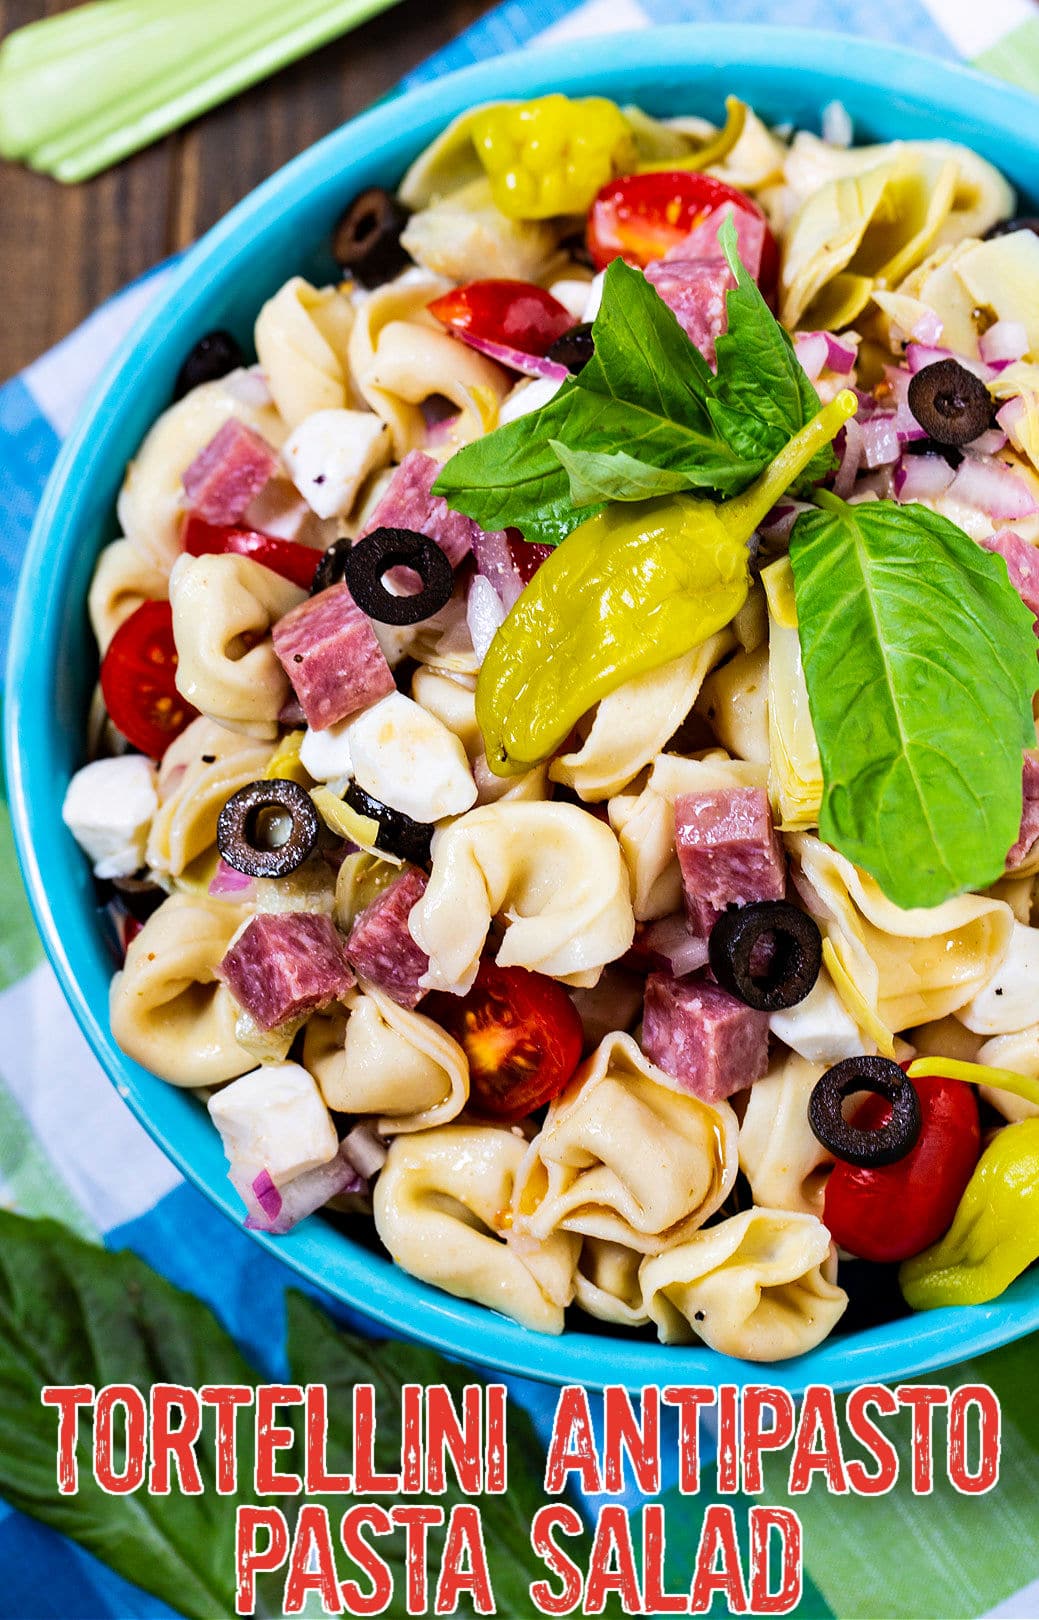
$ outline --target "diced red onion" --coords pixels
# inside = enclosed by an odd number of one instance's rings
[[[862,436],[862,454],[865,465],[871,470],[897,462],[900,452],[900,443],[894,416],[876,417],[865,423],[861,430]]]
[[[1008,400],[996,413],[996,420],[1002,430],[1010,437],[1014,437],[1015,433],[1026,413],[1027,408],[1024,400],[1020,395]]]
[[[482,664],[494,637],[505,618],[505,609],[501,598],[489,579],[478,573],[471,579],[467,601],[467,621],[474,651]]]
[[[473,541],[473,548],[478,574],[489,580],[502,602],[507,612],[512,608],[524,588],[524,583],[513,559],[505,531],[477,531]]]
[[[840,337],[828,332],[823,334],[827,344],[827,366],[833,372],[842,375],[850,373],[855,367],[858,355],[856,344],[845,337]]]
[[[448,416],[441,417],[427,426],[425,440],[427,447],[434,447],[443,443],[449,439],[459,420],[459,412]]]
[[[708,960],[708,940],[692,934],[687,920],[682,914],[676,914],[650,923],[641,932],[638,945],[642,951],[666,963],[675,977],[681,977],[697,971],[706,965]]]
[[[311,516],[311,511],[306,501],[286,479],[274,478],[252,500],[243,515],[242,524],[264,534],[289,541],[297,541]]]
[[[863,429],[853,416],[844,425],[840,464],[834,482],[833,491],[840,499],[847,499],[852,490],[862,462],[863,452]]]
[[[229,866],[221,856],[218,860],[215,872],[208,889],[209,895],[217,898],[229,895],[239,895],[252,887],[254,881],[252,877]]]
[[[799,515],[803,512],[810,509],[808,503],[785,498],[776,504],[758,527],[758,532],[761,537],[770,541],[782,541],[788,538]]]
[[[957,471],[949,492],[954,498],[976,508],[995,520],[1012,521],[1036,515],[1039,508],[1027,484],[1011,469],[998,461],[967,454]]]
[[[894,478],[896,495],[900,502],[905,503],[938,499],[950,486],[954,477],[954,471],[943,457],[937,454],[902,456],[895,471]]]
[[[996,455],[1006,447],[1007,435],[1002,429],[997,427],[988,430],[980,435],[967,446],[968,450],[974,454],[990,456]]]
[[[543,356],[534,355],[465,331],[456,331],[454,335],[471,348],[502,365],[529,377],[539,377],[562,382],[570,375],[567,368],[558,362]]]
[[[794,338],[794,345],[797,358],[810,381],[816,382],[827,362],[828,348],[826,334],[821,332],[797,333]]]
[[[282,1207],[282,1198],[267,1169],[265,1167],[253,1180],[252,1189],[260,1208],[268,1219],[273,1220],[280,1215]]]
[[[362,1123],[354,1126],[341,1143],[341,1152],[354,1167],[359,1175],[369,1180],[379,1173],[385,1164],[388,1152],[386,1143],[371,1126]]]
[[[292,729],[303,727],[307,724],[306,716],[298,700],[294,694],[290,695],[277,715],[279,723]]]
[[[906,359],[909,371],[914,375],[925,367],[942,360],[951,358],[986,382],[993,380],[996,374],[992,367],[979,360],[943,348],[911,343],[906,350]]]
[[[917,320],[912,329],[910,335],[918,344],[932,348],[938,346],[945,324],[935,311],[927,309]]]
[[[366,1180],[346,1156],[342,1144],[333,1159],[290,1180],[279,1191],[265,1169],[251,1184],[252,1199],[247,1196],[232,1172],[232,1179],[249,1207],[245,1225],[248,1229],[263,1231],[273,1235],[284,1235],[303,1219],[325,1205],[333,1197],[367,1190]],[[265,1175],[269,1184],[262,1194],[256,1190]],[[274,1198],[279,1201],[275,1209]]]
[[[1001,362],[1011,363],[1021,359],[1029,349],[1029,335],[1023,323],[1007,319],[997,320],[981,337],[978,344],[980,357],[987,364],[991,365]]]

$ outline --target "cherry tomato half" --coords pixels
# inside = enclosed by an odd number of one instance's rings
[[[117,729],[134,746],[153,759],[160,759],[170,744],[199,713],[177,691],[175,681],[177,658],[172,626],[172,609],[167,601],[146,601],[118,628],[101,662],[100,683],[107,712]]]
[[[619,177],[602,188],[591,207],[587,224],[587,244],[596,267],[601,270],[618,257],[642,269],[682,241],[717,208],[726,202],[761,219],[765,216],[755,201],[739,190],[701,173],[676,170]],[[778,275],[779,249],[770,230],[766,229],[759,280],[763,290],[774,290]]]
[[[472,989],[463,997],[440,994],[430,997],[424,1007],[464,1048],[470,1065],[470,1105],[475,1112],[508,1122],[518,1121],[563,1091],[582,1058],[583,1030],[580,1017],[564,988],[544,975],[515,967],[500,967],[484,959]]]
[[[518,280],[488,279],[476,281],[452,290],[429,304],[428,309],[448,330],[498,344],[533,355],[543,356],[555,341],[575,324],[567,309],[547,291],[533,284]]]
[[[248,557],[305,590],[309,590],[322,555],[320,551],[300,543],[266,535],[259,531],[235,526],[212,525],[190,513],[183,524],[182,543],[184,551],[193,556],[212,554],[231,553]]]
[[[543,544],[526,542],[518,529],[505,530],[507,543],[511,560],[524,585],[529,584],[534,575],[543,562],[551,555],[554,548]]]
[[[921,1135],[909,1154],[893,1164],[877,1168],[860,1168],[841,1161],[834,1168],[826,1186],[823,1219],[837,1244],[859,1258],[879,1262],[896,1262],[912,1257],[936,1242],[948,1229],[979,1158],[981,1141],[978,1108],[973,1087],[960,1081],[923,1076],[912,1081],[919,1097],[922,1119]],[[853,1122],[862,1129],[876,1128],[888,1122],[891,1104],[884,1098],[872,1095],[856,1111]]]

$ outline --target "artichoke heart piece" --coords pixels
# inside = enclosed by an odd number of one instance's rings
[[[799,830],[817,825],[823,793],[823,777],[818,747],[812,723],[799,642],[792,569],[785,556],[763,570],[761,576],[767,597],[769,617],[768,714],[770,767],[769,796],[782,829]]]
[[[1034,291],[1039,281],[1039,238],[1029,231],[1017,231],[985,241],[967,239],[952,248],[940,247],[903,280],[896,290],[899,298],[916,300],[920,307],[937,315],[942,323],[942,345],[955,352],[977,358],[979,337],[997,320],[1013,321],[1024,326],[1029,338],[1029,352],[1039,356],[1039,308]]]

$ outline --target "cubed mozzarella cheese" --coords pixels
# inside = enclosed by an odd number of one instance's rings
[[[966,1028],[979,1035],[991,1036],[1021,1031],[1039,1019],[1039,929],[1015,923],[1008,952],[1001,966],[981,991],[955,1014]]]
[[[352,720],[348,719],[320,730],[307,728],[300,749],[300,761],[314,779],[320,782],[328,782],[338,778],[349,777],[353,771],[349,737],[349,732]]]
[[[875,1044],[862,1034],[841,1001],[829,976],[824,969],[807,997],[793,1007],[771,1015],[769,1022],[771,1032],[805,1060],[832,1065],[852,1056],[876,1052]]]
[[[346,514],[352,506],[362,483],[369,473],[387,463],[391,449],[389,431],[382,419],[372,412],[341,409],[327,409],[310,414],[290,435],[282,449],[283,462],[294,484],[317,516],[326,519]]]
[[[555,378],[537,378],[517,386],[502,404],[499,415],[499,424],[504,425],[540,408],[550,402],[562,384]]]
[[[601,271],[592,280],[587,290],[587,297],[582,316],[582,322],[593,322],[598,314],[602,301],[605,276],[605,271]]]
[[[375,798],[421,822],[432,822],[467,811],[476,801],[477,791],[461,741],[438,719],[402,693],[392,693],[360,715],[350,726],[350,749],[356,782]]]
[[[568,311],[577,325],[585,320],[585,311],[588,300],[590,285],[588,279],[564,278],[553,283],[549,289],[550,294],[560,302]]]
[[[207,1107],[220,1133],[232,1171],[250,1178],[265,1168],[278,1187],[334,1158],[339,1148],[334,1125],[313,1077],[299,1064],[289,1062],[267,1064],[238,1078],[214,1094]]]
[[[79,770],[69,784],[61,811],[64,822],[93,863],[98,878],[129,876],[143,866],[150,825],[158,805],[155,770],[150,761],[140,754],[95,761]]]

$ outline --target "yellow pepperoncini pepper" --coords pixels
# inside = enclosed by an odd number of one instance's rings
[[[502,777],[525,772],[554,753],[581,716],[609,692],[693,649],[729,622],[745,600],[749,589],[747,541],[773,505],[857,408],[854,394],[844,391],[797,434],[749,489],[722,505],[682,494],[629,505],[614,505],[579,526],[541,566],[493,639],[477,681],[476,712],[491,769]]]
[[[601,187],[616,173],[635,164],[638,153],[629,121],[614,102],[598,96],[575,101],[557,93],[525,102],[496,104],[474,114],[471,132],[475,150],[490,179],[494,204],[510,218],[531,220],[586,212]]]
[[[907,1303],[915,1310],[983,1303],[999,1296],[1039,1255],[1039,1118],[1029,1118],[1000,1129],[983,1154],[964,1193],[949,1231],[937,1243],[901,1266],[899,1283]]]
[[[726,98],[726,123],[700,146],[689,154],[664,160],[638,163],[638,173],[682,170],[701,171],[723,161],[733,149],[743,133],[746,123],[748,107],[734,95]]]

